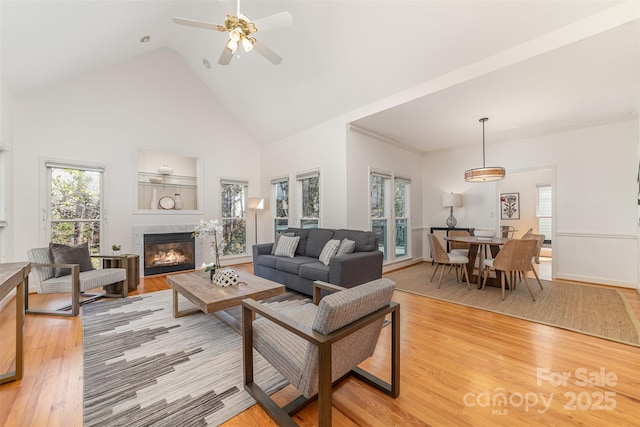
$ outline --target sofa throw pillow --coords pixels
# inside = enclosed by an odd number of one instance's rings
[[[327,242],[321,252],[319,257],[319,261],[325,265],[329,264],[331,258],[335,256],[341,243],[339,240],[332,239]]]
[[[295,252],[299,242],[300,238],[299,236],[286,236],[284,235],[280,237],[274,255],[277,256],[286,256],[292,258],[295,256]]]
[[[292,232],[283,232],[285,233],[281,233],[277,234],[273,245],[272,246],[271,255],[275,255],[275,253],[279,240],[281,236],[285,236],[292,237],[296,235]]]
[[[49,247],[53,263],[58,264],[79,264],[79,268],[80,272],[94,270],[88,248],[88,243],[84,243],[72,246],[54,243],[50,243]],[[71,268],[56,268],[54,275],[55,277],[59,277],[71,274]]]
[[[355,249],[356,242],[355,241],[344,238],[340,244],[340,245],[336,254],[336,256],[353,253]]]

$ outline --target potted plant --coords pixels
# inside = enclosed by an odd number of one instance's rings
[[[119,255],[120,253],[121,247],[122,246],[118,244],[114,244],[112,245],[113,255]]]

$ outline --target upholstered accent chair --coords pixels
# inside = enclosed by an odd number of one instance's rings
[[[34,309],[29,308],[28,289],[25,289],[25,312],[32,314],[44,314],[64,316],[78,316],[80,305],[104,297],[116,298],[127,297],[128,288],[126,268],[113,268],[91,269],[87,271],[81,271],[80,264],[68,264],[54,263],[49,246],[27,250],[27,255],[32,267],[31,278],[35,284],[38,293],[71,293],[71,304],[54,310]],[[122,282],[122,292],[117,294],[107,293],[85,293],[89,290],[113,284]],[[91,258],[111,260],[113,265],[123,266],[127,264],[126,257],[92,255]],[[70,269],[70,274],[62,275],[56,274],[56,269]]]
[[[439,278],[438,285],[438,289],[440,288],[442,280],[444,274],[445,266],[449,265],[456,268],[456,277],[459,282],[459,273],[458,269],[461,267],[462,271],[462,275],[466,280],[468,289],[470,289],[469,277],[466,266],[469,262],[468,256],[452,253],[447,253],[440,241],[431,233],[427,235],[431,251],[433,261],[437,264],[430,280],[432,282],[439,267],[442,267]]]
[[[244,300],[242,304],[244,375],[245,388],[279,426],[296,426],[290,416],[317,398],[318,402],[319,426],[331,426],[332,398],[332,386],[350,374],[395,398],[399,395],[400,389],[399,319],[401,306],[391,301],[395,283],[388,279],[381,278],[348,289],[322,282],[314,282],[313,294],[314,304],[309,304],[277,312],[251,299]],[[280,408],[254,381],[253,352],[254,348],[286,378],[302,395]],[[373,354],[387,314],[391,315],[391,379],[389,384],[356,366]],[[332,292],[322,299],[322,292]],[[254,321],[256,314],[262,316]]]
[[[533,301],[535,301],[535,297],[530,287],[527,277],[527,272],[533,270],[532,261],[536,251],[537,240],[529,239],[511,239],[506,242],[495,258],[485,260],[484,267],[484,276],[482,289],[484,289],[490,270],[496,270],[496,274],[500,274],[502,295],[502,300],[505,300],[505,288],[506,274],[510,273],[510,290],[515,289],[515,278],[516,274],[521,275],[528,289]]]

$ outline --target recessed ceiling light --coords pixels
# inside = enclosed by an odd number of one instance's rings
[[[151,37],[148,35],[144,36],[140,39],[141,44],[142,43],[147,43],[149,42]]]
[[[211,67],[211,63],[205,58],[203,58],[202,62],[205,68],[210,69]]]

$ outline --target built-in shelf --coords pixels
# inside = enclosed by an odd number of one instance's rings
[[[199,158],[144,150],[139,150],[138,154],[137,187],[137,211],[141,213],[158,213],[169,214],[194,212],[199,210],[200,179],[199,174]],[[173,209],[163,209],[159,203],[162,198],[175,200],[179,198],[182,203],[182,209],[177,209],[178,205]],[[167,204],[171,206],[172,202]]]

